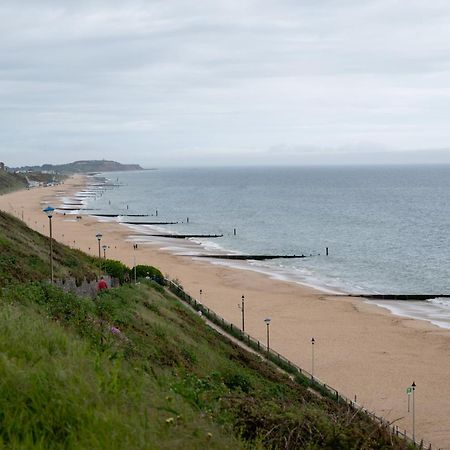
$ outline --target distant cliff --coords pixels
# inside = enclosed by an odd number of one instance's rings
[[[79,173],[102,172],[122,171],[143,170],[141,166],[137,164],[122,164],[118,162],[105,160],[81,160],[70,163],[58,165],[46,164],[41,166],[27,167],[22,167],[15,170],[28,171],[38,171],[64,173]]]

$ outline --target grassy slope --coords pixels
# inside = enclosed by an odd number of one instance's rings
[[[401,442],[392,442],[387,434],[364,417],[310,392],[258,358],[225,341],[161,287],[152,283],[123,287],[102,293],[96,300],[82,299],[61,292],[52,286],[37,283],[8,283],[1,291],[0,332],[0,448],[134,449],[141,448],[181,449],[280,448],[406,448]],[[20,227],[18,248],[29,240],[33,243],[32,254],[44,264],[46,243],[29,231],[29,237],[18,221],[6,216],[10,226]],[[88,270],[90,259],[61,246],[60,253],[74,258]],[[38,280],[39,264],[28,268],[27,259],[22,259],[21,277],[28,273]],[[13,239],[0,222],[0,250],[3,255],[4,240]],[[48,275],[43,270],[41,279]]]
[[[49,247],[49,238],[31,230],[23,223],[10,215],[0,211],[0,287],[12,281],[18,281],[22,282],[34,280],[50,280]],[[63,278],[69,276],[81,279],[85,278],[92,279],[98,271],[95,265],[96,258],[91,257],[79,251],[73,250],[54,241],[53,249],[54,253],[54,269],[56,278]]]
[[[9,173],[5,171],[0,171],[0,194],[1,194],[22,188],[27,185],[25,178],[19,175]]]

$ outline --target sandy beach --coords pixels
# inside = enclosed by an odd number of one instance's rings
[[[323,381],[370,410],[412,433],[412,414],[407,412],[407,398],[406,389],[414,381],[416,385],[416,438],[432,443],[433,447],[450,449],[450,389],[448,378],[450,371],[450,330],[439,328],[427,322],[393,315],[386,310],[361,299],[332,295],[296,283],[271,279],[266,275],[248,270],[241,270],[175,255],[161,249],[161,245],[153,243],[141,245],[135,251],[130,237],[133,233],[123,225],[86,216],[77,221],[74,215],[55,214],[53,221],[53,235],[56,240],[94,255],[98,254],[96,233],[103,233],[102,243],[108,245],[107,257],[120,260],[131,267],[133,263],[154,265],[171,279],[178,279],[187,292],[198,299],[202,290],[201,301],[227,320],[241,326],[241,313],[238,307],[242,294],[246,301],[246,331],[264,343],[266,330],[264,318],[271,317],[270,334],[271,347],[306,370],[311,371],[311,338],[315,337],[315,375]],[[75,176],[59,186],[20,191],[0,196],[0,209],[21,218],[32,228],[48,235],[48,219],[42,211],[46,204],[59,205],[57,198],[63,190],[69,194],[81,190],[85,179],[81,176]]]

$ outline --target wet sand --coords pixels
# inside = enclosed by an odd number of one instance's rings
[[[323,381],[351,399],[356,398],[358,403],[412,434],[412,414],[407,412],[407,399],[406,388],[416,381],[416,437],[437,447],[450,449],[450,386],[448,380],[450,369],[450,330],[439,328],[427,322],[393,315],[386,310],[361,299],[333,295],[291,282],[271,279],[266,275],[248,270],[241,270],[172,254],[161,249],[171,244],[154,243],[140,244],[137,250],[133,250],[132,231],[124,225],[87,216],[77,221],[75,215],[56,214],[53,220],[53,235],[56,240],[92,254],[98,254],[97,232],[103,233],[102,244],[108,245],[106,257],[120,260],[131,267],[134,263],[155,265],[169,278],[178,280],[187,292],[199,300],[202,288],[201,302],[240,328],[241,322],[240,299],[245,294],[246,331],[264,343],[266,338],[265,318],[270,316],[270,344],[272,348],[310,372],[312,363],[311,338],[315,337],[315,375]],[[55,206],[62,202],[55,200],[56,193],[62,190],[71,193],[81,190],[84,179],[80,175],[66,181],[64,185],[17,192],[0,196],[0,208],[21,218],[32,228],[42,233],[48,234],[48,219],[42,211],[47,202]]]

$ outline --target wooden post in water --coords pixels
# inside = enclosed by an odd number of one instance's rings
[[[235,237],[237,233],[236,232],[236,228],[234,228],[233,230],[233,234]]]
[[[330,255],[329,254],[329,249],[330,248],[326,247],[326,256]]]

